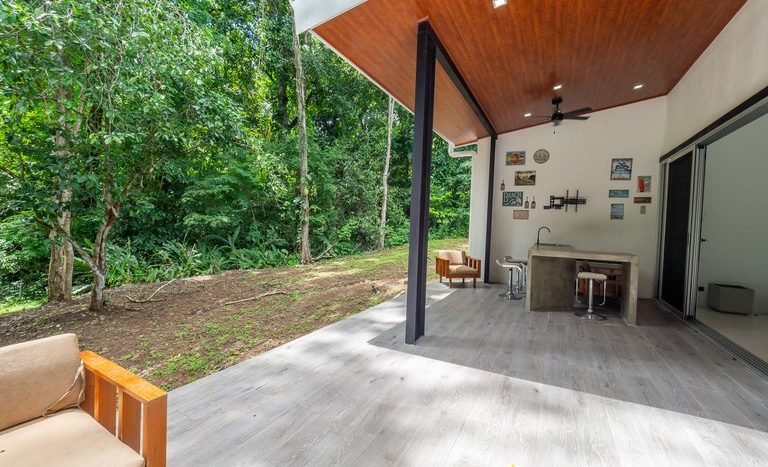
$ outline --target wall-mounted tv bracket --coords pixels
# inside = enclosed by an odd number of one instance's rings
[[[576,190],[576,196],[572,198],[569,194],[569,190],[566,190],[566,194],[564,197],[550,196],[550,202],[548,206],[544,206],[544,209],[553,209],[560,210],[564,208],[567,213],[568,209],[568,206],[573,204],[575,212],[578,212],[578,205],[586,205],[586,198],[579,198],[579,190]]]

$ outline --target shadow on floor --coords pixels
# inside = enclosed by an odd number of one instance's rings
[[[368,342],[376,346],[508,376],[639,404],[683,413],[768,432],[768,384],[726,353],[672,315],[660,309],[650,300],[641,300],[638,306],[638,327],[627,326],[616,312],[607,312],[608,320],[600,322],[580,320],[571,311],[525,312],[523,301],[507,301],[499,297],[502,288],[472,288],[456,291],[428,308],[426,318],[426,335],[415,345],[404,344],[404,323],[398,324]]]

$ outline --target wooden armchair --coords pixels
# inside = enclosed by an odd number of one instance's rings
[[[436,271],[442,284],[443,278],[447,278],[449,282],[449,287],[452,287],[452,283],[453,279],[462,279],[462,284],[467,279],[473,279],[473,288],[476,288],[476,282],[481,273],[481,260],[467,255],[462,251],[448,250],[438,250],[436,258]]]
[[[166,445],[167,397],[166,393],[114,363],[90,351],[80,351],[77,336],[70,333],[0,347],[0,465],[17,466],[46,465],[75,465],[82,467],[124,466],[129,467],[164,467],[166,463]]]
[[[85,372],[85,397],[80,407],[120,440],[142,456],[145,460],[147,467],[162,467],[166,466],[167,418],[167,393],[118,365],[90,351],[80,352]]]

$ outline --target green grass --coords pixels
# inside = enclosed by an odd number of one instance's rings
[[[4,315],[14,313],[26,311],[30,309],[37,308],[45,303],[45,299],[41,298],[40,299],[30,300],[10,301],[6,301],[0,302],[0,315]]]

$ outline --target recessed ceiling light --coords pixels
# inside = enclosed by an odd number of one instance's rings
[[[562,89],[563,85],[562,84],[558,84],[553,87],[554,92],[555,91],[559,91],[558,90]]]
[[[524,117],[527,118],[532,116],[532,113],[528,112],[524,114]]]
[[[643,88],[644,86],[644,84],[643,83],[639,83],[635,85],[634,85],[633,89],[635,90],[639,90]]]
[[[498,8],[504,6],[508,3],[507,0],[492,0],[492,4],[494,8]]]

